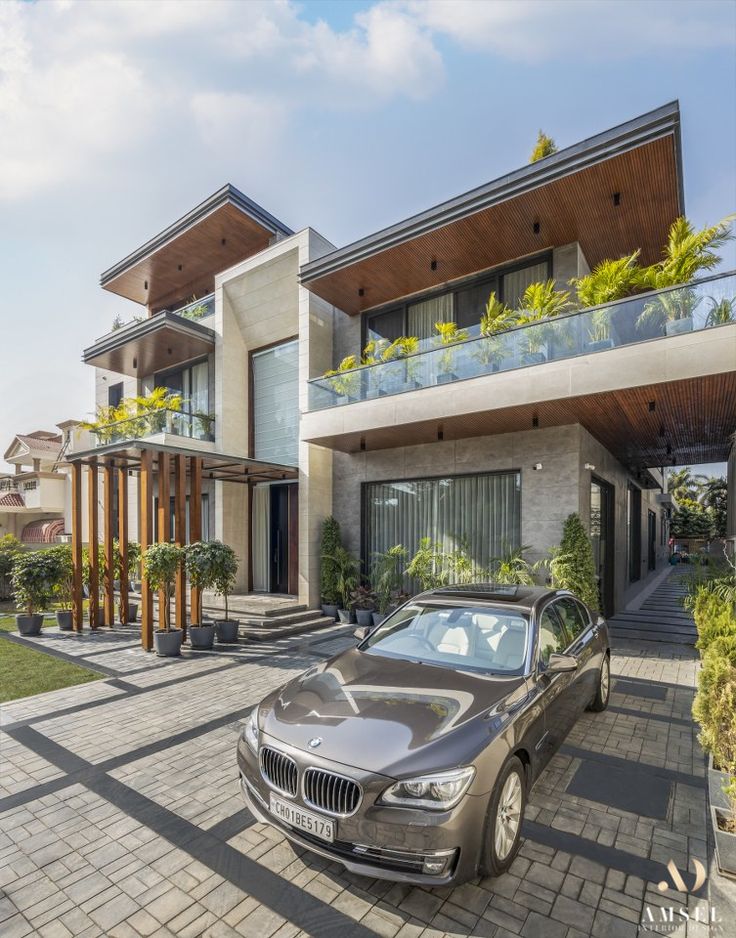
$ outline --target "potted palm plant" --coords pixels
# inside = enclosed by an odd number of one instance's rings
[[[57,609],[55,614],[59,629],[65,631],[71,631],[73,627],[72,612],[73,579],[74,575],[73,560],[71,545],[67,544],[60,544],[48,550],[48,554],[53,558],[54,570],[54,596],[61,608]]]
[[[527,364],[536,364],[547,360],[547,346],[550,336],[550,325],[548,321],[569,309],[569,292],[555,290],[555,280],[550,279],[545,282],[531,283],[524,292],[517,321],[519,325],[527,325],[531,328],[523,330],[521,337],[522,347],[522,363]]]
[[[334,566],[336,581],[336,589],[339,603],[338,616],[341,623],[350,624],[352,617],[351,596],[358,583],[358,563],[354,556],[340,544],[327,558]]]
[[[57,566],[57,562],[53,556],[49,556],[50,551],[41,550],[21,553],[16,556],[13,567],[12,580],[15,601],[18,607],[25,609],[24,613],[16,614],[16,624],[20,635],[33,636],[40,634],[43,622],[43,609],[52,601]]]
[[[197,599],[198,607],[193,612],[193,618],[197,622],[191,624],[189,630],[189,637],[192,648],[203,649],[212,649],[214,643],[215,631],[214,623],[205,625],[202,620],[202,590],[214,587],[214,574],[212,542],[195,542],[185,547],[187,573],[192,588],[198,590]]]
[[[151,589],[163,591],[164,600],[163,607],[159,609],[159,628],[154,633],[154,644],[157,655],[167,657],[174,657],[180,654],[183,635],[181,629],[171,628],[170,621],[171,590],[180,564],[183,559],[183,549],[174,544],[164,542],[150,545],[146,550],[143,557],[144,575]]]
[[[351,355],[344,358],[339,364],[337,369],[327,371],[324,376],[328,381],[329,386],[335,395],[335,404],[347,404],[351,399],[355,399],[359,390],[361,376],[358,370],[360,366],[356,356]]]
[[[384,552],[375,554],[375,560],[371,573],[371,579],[376,608],[372,615],[372,624],[377,627],[388,614],[402,586],[402,567],[407,555],[407,549],[401,545],[394,545]]]
[[[437,333],[435,337],[435,344],[447,349],[437,357],[437,371],[436,380],[438,384],[455,381],[458,377],[454,370],[456,363],[457,350],[445,347],[454,345],[469,338],[469,333],[465,330],[458,329],[457,324],[452,322],[438,322],[433,325]]]
[[[238,567],[237,557],[233,549],[219,541],[211,541],[209,544],[210,560],[212,571],[212,585],[215,592],[223,596],[225,607],[225,619],[215,619],[216,636],[219,643],[236,643],[238,639],[238,633],[239,621],[229,619],[228,608],[228,597],[234,588]]]
[[[481,340],[474,344],[473,355],[483,367],[483,371],[498,371],[502,360],[508,350],[508,338],[501,335],[517,324],[517,316],[516,312],[497,299],[495,291],[491,291],[490,295],[480,322]]]

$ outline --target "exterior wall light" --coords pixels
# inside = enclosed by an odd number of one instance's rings
[[[543,468],[543,464],[541,463],[536,463],[530,468],[535,471],[541,471]]]
[[[621,196],[620,192],[614,192],[613,195],[613,205],[618,207],[620,204],[621,200]]]
[[[586,462],[584,465],[584,470],[594,471],[596,467],[595,466],[594,464]]]
[[[533,233],[536,235],[540,234],[541,227],[540,222],[536,221],[533,224]]]

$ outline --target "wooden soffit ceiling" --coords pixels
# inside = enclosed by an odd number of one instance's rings
[[[672,221],[682,213],[678,137],[669,134],[500,202],[319,276],[319,260],[302,271],[302,281],[308,289],[351,315],[539,251],[578,241],[591,268],[606,258],[616,258],[641,248],[641,263],[648,264],[659,259]]]
[[[736,370],[714,375],[528,404],[442,418],[440,422],[444,441],[530,430],[537,424],[541,428],[579,423],[603,444],[623,465],[637,469],[719,462],[727,460],[732,436],[736,430]],[[368,431],[313,438],[308,442],[348,453],[375,450],[435,442],[440,424],[434,420],[396,425]],[[655,409],[650,411],[650,402],[655,402]]]
[[[83,361],[88,364],[117,373],[137,377],[143,377],[167,370],[187,361],[207,355],[214,350],[216,336],[210,329],[188,321],[172,313],[160,313],[148,319],[104,336],[83,352]]]
[[[212,292],[216,274],[266,248],[275,236],[289,236],[292,231],[231,186],[226,187],[101,276],[103,288],[138,303],[147,305],[153,313],[175,303]]]

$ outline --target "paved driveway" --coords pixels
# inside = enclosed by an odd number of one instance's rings
[[[271,688],[353,642],[337,628],[255,648],[164,661],[141,652],[133,635],[121,633],[78,636],[53,632],[34,641],[97,667],[106,679],[3,706],[0,739],[0,933],[4,936],[257,936],[412,936],[471,935],[534,938],[603,938],[636,935],[642,921],[670,905],[705,908],[706,898],[658,891],[671,859],[684,874],[695,857],[707,866],[705,765],[689,715],[697,665],[693,650],[682,646],[623,644],[614,649],[612,705],[604,715],[585,714],[532,792],[522,848],[509,874],[452,888],[429,890],[350,876],[339,866],[293,848],[270,828],[254,823],[240,800],[234,758],[236,737],[251,706]],[[710,928],[691,921],[661,932],[707,938]],[[730,933],[714,926],[710,935]]]

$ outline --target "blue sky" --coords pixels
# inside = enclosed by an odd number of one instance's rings
[[[686,207],[695,223],[713,222],[736,209],[736,4],[725,2],[558,2],[554,0],[343,2],[156,3],[142,8],[137,1],[66,2],[0,3],[0,308],[5,346],[0,375],[0,446],[16,432],[51,426],[61,419],[88,416],[92,406],[92,372],[80,363],[81,349],[107,331],[116,313],[127,319],[137,310],[132,304],[99,290],[98,274],[229,180],[295,229],[310,225],[339,245],[523,165],[540,126],[562,147],[678,97],[682,111]],[[723,264],[736,268],[736,247],[726,250]]]

